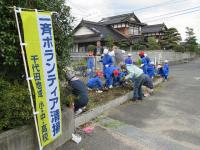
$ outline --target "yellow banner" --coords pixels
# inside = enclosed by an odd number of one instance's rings
[[[20,13],[22,21],[26,54],[28,64],[29,74],[33,88],[33,94],[35,98],[36,104],[37,118],[40,138],[42,147],[43,147],[51,142],[56,138],[62,134],[62,123],[60,103],[60,98],[59,83],[57,69],[56,57],[54,39],[53,34],[53,30],[51,18],[51,14],[43,12],[22,11]]]

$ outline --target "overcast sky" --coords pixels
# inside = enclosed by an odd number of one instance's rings
[[[73,16],[76,17],[76,24],[80,22],[83,17],[84,20],[97,21],[101,20],[101,18],[116,15],[127,13],[134,12],[141,22],[149,24],[165,23],[169,27],[176,27],[181,34],[183,41],[186,37],[185,32],[185,27],[189,27],[193,28],[199,43],[200,41],[200,0],[89,0],[66,0],[66,4],[70,6],[72,9],[71,11]]]

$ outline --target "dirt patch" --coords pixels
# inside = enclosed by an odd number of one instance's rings
[[[132,90],[130,87],[119,87],[111,89],[110,89],[107,91],[102,92],[104,93],[97,93],[94,91],[89,91],[89,102],[87,106],[87,110],[88,110],[101,105],[106,103],[112,100],[116,99],[116,98],[124,95]]]

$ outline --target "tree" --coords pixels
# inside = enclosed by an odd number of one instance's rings
[[[147,42],[148,48],[149,50],[153,50],[160,49],[160,46],[154,37],[149,37],[148,40],[148,44]]]
[[[88,45],[87,48],[88,51],[94,51],[96,47],[95,45]]]
[[[53,15],[53,19],[54,35],[58,62],[58,66],[59,70],[65,65],[69,62],[69,52],[72,45],[73,40],[72,35],[72,28],[71,23],[73,22],[73,18],[70,14],[70,7],[65,5],[65,0],[50,1],[46,0],[34,1],[36,0],[23,0],[17,1],[1,0],[0,3],[0,46],[1,44],[0,53],[0,64],[1,68],[0,73],[11,80],[17,79],[21,78],[24,74],[23,64],[21,56],[20,46],[16,24],[14,13],[12,6],[15,6],[23,8],[31,8],[35,9],[35,8],[43,10],[55,11],[59,14]]]
[[[165,31],[163,39],[161,39],[161,47],[167,49],[175,49],[179,44],[181,40],[181,36],[177,29],[175,28],[170,28]]]
[[[128,47],[129,46],[129,42],[125,39],[123,39],[118,42],[118,46],[122,49],[124,49]]]
[[[106,40],[105,44],[107,48],[108,46],[109,50],[110,48],[111,50],[114,45],[114,40],[112,36],[108,36],[107,38],[106,36],[105,42]]]
[[[198,45],[196,37],[194,32],[192,28],[186,27],[186,35],[187,37],[185,41],[185,47],[187,51],[192,51],[193,52],[198,51]]]

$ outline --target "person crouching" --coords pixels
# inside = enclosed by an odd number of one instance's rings
[[[131,100],[135,101],[144,99],[143,98],[143,96],[142,85],[143,85],[147,86],[147,82],[149,85],[149,81],[153,84],[151,79],[146,75],[144,75],[143,70],[138,67],[137,66],[132,64],[133,65],[122,65],[121,67],[122,69],[126,69],[128,73],[128,74],[129,75],[125,76],[125,80],[132,79],[134,83],[133,87],[134,87],[133,95],[133,99]],[[147,81],[148,78],[148,83]],[[153,88],[152,86],[151,88]]]
[[[96,76],[88,80],[88,81],[87,85],[89,89],[93,90],[93,89],[97,90],[97,93],[102,93],[103,91],[102,92],[103,87],[101,79],[101,77],[103,77],[102,73],[97,71],[96,74]]]
[[[66,79],[69,85],[72,89],[72,94],[76,97],[74,101],[74,108],[75,114],[81,113],[82,112],[84,107],[88,104],[88,93],[85,85],[80,79],[76,77],[74,73],[72,71],[68,71],[70,70],[68,69],[63,70],[65,71]]]

